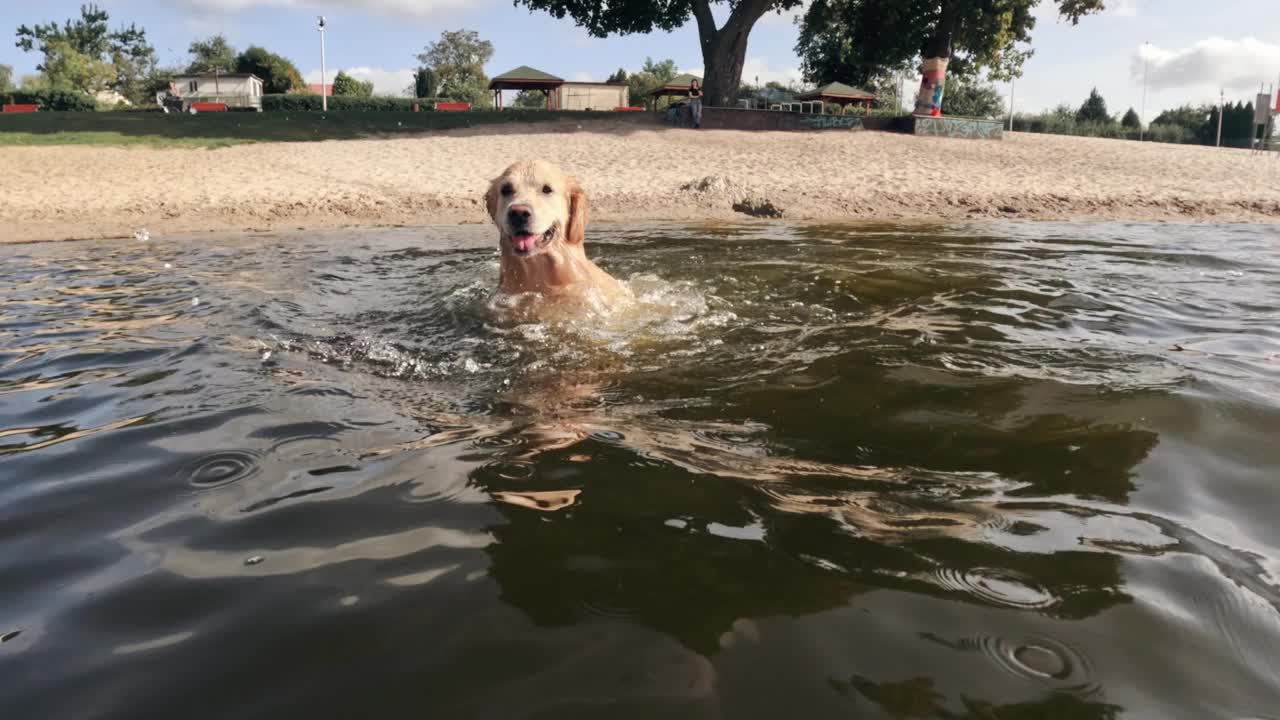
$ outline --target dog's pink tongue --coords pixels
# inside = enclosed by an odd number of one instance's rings
[[[521,252],[527,252],[533,245],[538,236],[531,234],[517,234],[512,236],[512,244],[515,249]]]

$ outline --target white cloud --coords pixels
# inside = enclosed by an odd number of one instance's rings
[[[792,66],[785,66],[779,67],[771,65],[763,57],[747,57],[743,65],[742,80],[754,84],[758,81],[760,83],[766,83],[770,81],[777,81],[785,84],[790,83],[800,84],[802,75],[798,67]]]
[[[1148,71],[1148,84],[1152,89],[1213,88],[1223,87],[1229,89],[1240,90],[1258,87],[1259,83],[1273,82],[1280,72],[1280,45],[1267,43],[1251,37],[1240,40],[1229,40],[1218,37],[1213,37],[1180,49],[1170,50],[1144,44],[1133,55],[1131,66],[1134,79],[1140,81]]]
[[[1129,18],[1136,17],[1139,13],[1139,5],[1138,0],[1117,0],[1113,3],[1108,3],[1106,7],[1106,13],[1120,17]]]
[[[455,11],[474,9],[478,6],[488,4],[493,0],[179,0],[180,3],[198,11],[216,13],[232,13],[259,7],[309,8],[319,11],[330,9],[347,9],[423,19],[439,17]]]
[[[374,93],[380,95],[404,96],[408,87],[413,83],[414,70],[410,68],[394,70],[366,67],[354,67],[352,68],[330,68],[325,82],[332,83],[334,77],[340,69],[354,78],[363,82],[372,81],[374,85]],[[320,71],[316,69],[304,74],[305,81],[309,84],[320,84]]]

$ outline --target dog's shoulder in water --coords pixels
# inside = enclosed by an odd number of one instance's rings
[[[587,216],[587,200],[579,182],[552,164],[541,160],[526,160],[513,163],[491,182],[485,197],[487,211],[499,231],[500,267],[499,292],[503,295],[522,295],[560,306],[606,307],[631,296],[626,288],[586,257],[584,245]]]

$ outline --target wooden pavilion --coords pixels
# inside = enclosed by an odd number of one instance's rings
[[[555,90],[564,84],[564,80],[560,78],[527,66],[521,66],[493,78],[490,82],[488,88],[494,95],[494,109],[502,109],[502,98],[501,94],[503,90],[534,90],[541,91],[545,97],[545,108],[554,110],[555,99]]]
[[[656,101],[659,97],[688,97],[689,89],[690,85],[693,80],[698,80],[700,87],[702,83],[702,78],[691,74],[681,74],[676,76],[664,84],[650,91],[649,96],[652,101]]]
[[[850,104],[859,103],[863,105],[865,114],[869,114],[871,103],[877,98],[874,94],[861,89],[837,82],[831,82],[814,90],[797,95],[795,100],[804,101],[818,101],[840,105],[843,111]]]

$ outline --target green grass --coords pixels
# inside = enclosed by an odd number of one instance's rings
[[[639,113],[585,112],[529,110],[450,112],[314,112],[212,113],[195,115],[131,112],[46,112],[27,114],[0,115],[0,146],[35,145],[86,145],[194,148],[216,148],[251,142],[296,142],[388,136],[501,123],[543,123],[560,120],[608,119],[633,124],[648,120]]]

